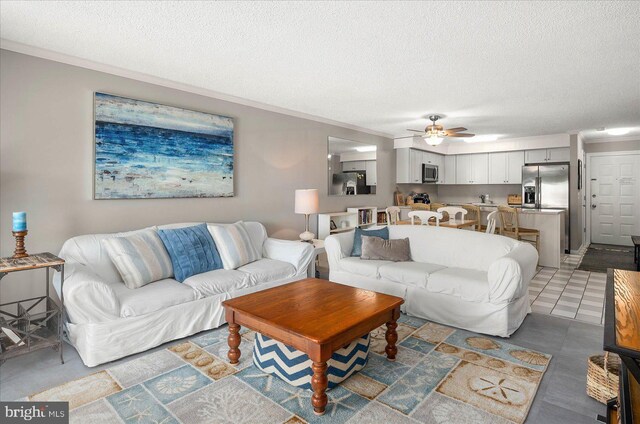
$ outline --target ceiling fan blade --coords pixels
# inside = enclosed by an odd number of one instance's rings
[[[464,133],[456,133],[452,134],[446,134],[445,137],[451,137],[453,138],[458,137],[465,138],[470,137],[474,137],[475,135],[476,134]]]
[[[426,131],[422,130],[408,129],[406,130],[409,131],[421,133],[423,133]]]
[[[457,128],[452,128],[446,129],[446,132],[452,132],[450,133],[457,132],[466,131],[467,129],[468,128],[460,127],[455,127]]]

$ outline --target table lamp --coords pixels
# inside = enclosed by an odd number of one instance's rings
[[[297,189],[295,192],[295,214],[305,214],[305,231],[300,234],[300,240],[311,243],[315,235],[309,231],[309,215],[316,213],[319,211],[318,189]]]

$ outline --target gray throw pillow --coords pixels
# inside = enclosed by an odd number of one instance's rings
[[[411,260],[409,239],[407,238],[402,239],[386,240],[379,237],[366,236],[362,236],[362,252],[361,259],[366,260],[388,260],[396,262],[407,261]]]

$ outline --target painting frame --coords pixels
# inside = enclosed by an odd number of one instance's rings
[[[156,199],[218,198],[235,197],[235,118],[225,115],[188,108],[159,101],[143,99],[104,91],[94,91],[92,96],[93,104],[93,127],[92,196],[93,200],[123,200]],[[104,186],[99,180],[103,167],[99,161],[104,153],[98,138],[104,136],[102,127],[105,123],[150,129],[190,136],[200,139],[200,146],[204,146],[204,152],[220,159],[219,164],[205,162],[205,154],[199,165],[208,167],[210,171],[196,175],[203,178],[198,183],[200,188],[185,188],[172,192],[166,188],[155,193],[145,194],[120,192],[115,195],[105,195]],[[120,99],[135,105],[150,107],[165,114],[176,113],[217,123],[209,128],[205,124],[179,120],[175,117],[169,126],[144,125],[107,121],[102,121],[104,105],[100,103],[99,98]],[[220,174],[224,183],[221,188],[211,183],[212,173]],[[168,174],[159,173],[150,175],[152,183],[160,184],[162,178],[166,179]],[[177,170],[189,173],[191,169],[178,166]],[[187,130],[180,128],[181,124],[186,127],[190,125],[197,130]],[[175,141],[164,145],[171,147],[181,146]],[[208,138],[217,140],[203,145],[202,140]],[[182,176],[181,181],[194,182],[187,176]],[[148,115],[140,114],[150,119],[158,114]],[[214,128],[218,128],[221,134],[215,134]],[[214,152],[213,148],[220,148],[220,152]],[[150,138],[154,143],[159,140]],[[164,158],[174,158],[170,155]],[[172,172],[177,169],[172,166]],[[200,156],[200,149],[196,152]]]

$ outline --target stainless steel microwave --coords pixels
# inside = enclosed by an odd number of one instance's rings
[[[428,183],[437,182],[438,180],[438,167],[437,165],[427,164],[423,164],[422,167],[422,182],[424,183]]]

